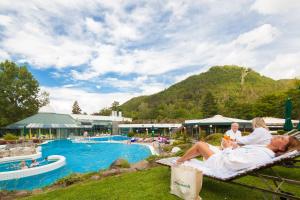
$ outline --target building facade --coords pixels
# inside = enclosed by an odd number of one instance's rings
[[[41,137],[48,138],[66,138],[74,136],[80,136],[87,132],[91,136],[99,134],[118,134],[118,127],[117,127],[119,123],[132,122],[131,118],[122,117],[122,114],[120,113],[113,112],[112,116],[83,115],[79,114],[65,114],[55,113],[54,109],[42,107],[37,114],[34,115],[19,121],[15,123],[11,124],[4,128],[4,132],[10,132],[28,138],[37,138]]]

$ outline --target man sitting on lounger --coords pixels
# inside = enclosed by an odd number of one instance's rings
[[[236,140],[237,137],[241,137],[242,135],[241,136],[241,131],[239,131],[239,124],[234,122],[234,123],[231,124],[231,129],[227,131],[226,131],[225,135],[229,137],[231,140]]]
[[[210,150],[216,153],[224,149],[224,143],[228,142],[228,140],[232,142],[232,147],[235,148],[239,146],[237,145],[265,145],[269,144],[272,137],[262,117],[257,117],[252,120],[252,122],[253,132],[246,136],[241,136],[241,134],[238,130],[238,124],[236,123],[232,123],[231,128],[231,130],[226,132],[225,135],[231,137],[227,140],[223,139],[222,138],[221,147],[219,147],[208,144]]]
[[[232,141],[227,141],[224,143],[225,149],[215,154],[209,147],[207,143],[203,142],[198,142],[185,153],[182,157],[177,160],[177,164],[181,164],[189,160],[198,156],[203,156],[206,160],[204,162],[204,166],[213,170],[223,170],[236,171],[267,162],[274,158],[277,153],[283,153],[287,151],[297,150],[300,151],[300,142],[295,137],[291,136],[273,136],[269,144],[265,145],[247,145],[236,148],[235,149],[231,148],[232,144]]]

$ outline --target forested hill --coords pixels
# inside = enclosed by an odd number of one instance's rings
[[[284,80],[276,81],[270,78],[261,75],[253,70],[236,66],[216,66],[211,68],[206,72],[197,75],[191,76],[185,80],[173,85],[167,89],[156,94],[148,96],[142,96],[134,98],[121,105],[120,108],[126,116],[136,119],[155,119],[159,121],[167,121],[170,119],[186,119],[207,117],[218,113],[227,116],[246,118],[251,118],[258,115],[262,116],[266,115],[271,116],[283,117],[283,106],[287,91],[296,87],[297,80]]]

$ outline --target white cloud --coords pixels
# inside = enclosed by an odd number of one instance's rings
[[[82,111],[82,112],[86,112],[90,114],[98,111],[103,108],[108,107],[115,101],[121,102],[121,104],[136,96],[153,94],[160,91],[165,88],[161,84],[157,83],[153,83],[151,84],[144,84],[139,87],[142,89],[142,92],[136,93],[122,92],[100,93],[92,92],[88,92],[82,89],[78,88],[71,88],[70,89],[71,85],[65,85],[65,87],[41,87],[42,90],[49,92],[50,96],[50,104],[57,112],[62,113],[71,113],[73,102],[77,100]]]
[[[247,48],[252,49],[263,45],[271,43],[275,38],[279,36],[279,30],[271,25],[269,24],[265,24],[263,25],[258,27],[248,32],[241,34],[234,42],[238,43],[236,44],[245,45],[246,47]]]
[[[272,77],[276,79],[293,78],[298,77],[300,74],[300,52],[295,52],[297,53],[283,54],[279,55],[275,57],[275,59],[268,64],[261,72],[267,76],[268,76]]]
[[[0,61],[7,60],[11,59],[10,58],[9,54],[6,52],[0,49]]]
[[[50,93],[50,104],[57,112],[62,113],[70,113],[73,104],[75,100],[77,100],[83,112],[91,113],[96,112],[103,108],[111,106],[113,101],[117,101],[123,103],[134,97],[142,95],[150,95],[159,92],[167,87],[167,86],[162,83],[152,80],[147,76],[139,76],[132,80],[119,80],[115,78],[107,78],[94,82],[95,88],[100,89],[102,85],[105,87],[111,87],[126,91],[105,93],[97,92],[86,91],[85,89],[81,89],[79,84],[67,84],[60,87],[48,87],[42,86],[41,89]],[[138,87],[139,91],[135,91]]]
[[[103,32],[103,28],[104,29],[102,24],[98,22],[97,22],[93,19],[89,17],[87,18],[86,19],[86,25],[88,29],[89,30],[94,33],[97,34],[99,34]]]
[[[6,26],[4,33],[6,37],[2,45],[9,53],[19,56],[35,67],[44,68],[53,67],[62,68],[72,66],[87,65],[88,69],[82,73],[73,70],[72,74],[75,79],[86,80],[108,72],[127,73],[136,72],[142,74],[160,74],[189,65],[197,63],[200,59],[198,55],[194,55],[197,44],[197,39],[182,30],[176,30],[179,24],[195,24],[192,20],[187,20],[189,16],[189,10],[203,5],[210,8],[208,15],[214,14],[213,2],[206,2],[196,3],[189,1],[158,3],[143,2],[101,1],[91,1],[87,3],[80,1],[75,1],[71,3],[67,1],[32,1],[27,4],[19,0],[13,7],[8,1],[1,1],[0,6],[2,12],[9,11],[17,11],[18,15],[9,16],[15,19],[15,23]],[[158,43],[148,48],[127,49],[126,45],[131,42],[143,42],[153,37],[157,37],[160,33],[171,41],[164,46]],[[158,19],[163,19],[162,13],[170,11],[172,12],[169,22],[165,28],[160,26]],[[174,30],[187,35],[183,38],[171,37]],[[135,8],[129,13],[125,12],[125,7],[129,4],[135,4]],[[102,13],[102,20],[96,22],[91,16]],[[238,10],[236,5],[233,11],[222,11],[222,14],[229,13]],[[57,34],[57,29],[64,34]],[[205,31],[204,27],[201,31]]]
[[[23,24],[23,29],[15,32],[11,30],[7,32],[11,33],[10,36],[6,37],[2,44],[5,50],[15,55],[19,55],[23,60],[27,60],[31,64],[40,68],[47,68],[53,66],[61,68],[80,65],[85,63],[89,60],[91,56],[92,50],[89,46],[80,42],[72,40],[64,36],[59,36],[54,38],[45,31],[40,26],[29,23]]]
[[[251,7],[251,9],[263,14],[279,14],[286,13],[295,12],[299,13],[300,5],[300,1],[298,0],[256,0]]]
[[[0,15],[0,26],[6,26],[10,25],[12,21],[11,17],[4,15]]]
[[[54,81],[73,78],[75,83],[66,82],[60,83],[62,88],[48,88],[52,93],[54,103],[63,110],[70,107],[74,100],[68,98],[72,96],[81,98],[84,105],[87,100],[79,94],[98,99],[102,98],[98,108],[109,105],[113,95],[117,98],[123,95],[127,98],[137,95],[154,93],[167,87],[164,83],[158,82],[160,76],[173,71],[181,71],[181,75],[169,77],[168,83],[177,82],[193,74],[188,67],[192,66],[195,73],[201,72],[213,65],[235,64],[250,67],[274,78],[287,77],[293,77],[299,64],[296,58],[300,45],[299,41],[300,27],[299,22],[299,1],[263,0],[250,1],[246,0],[229,0],[225,1],[211,0],[182,0],[152,1],[92,0],[88,1],[76,0],[71,1],[51,0],[36,0],[28,1],[16,0],[13,5],[10,0],[0,0],[0,59],[12,58],[20,62],[27,62],[34,68],[57,68],[50,73]],[[98,90],[102,90],[106,85],[126,93],[117,93],[113,90],[108,94],[99,94],[88,92],[76,85],[76,80],[92,82]],[[117,73],[120,77],[132,74],[138,75],[137,79],[122,80],[111,77],[106,77],[109,72]],[[85,108],[88,112],[98,105],[96,101]],[[132,95],[127,91],[141,91]],[[59,93],[60,98],[55,98],[55,92]],[[64,91],[68,93],[68,97],[63,96]],[[60,69],[69,67],[73,70]],[[280,73],[284,68],[286,73]],[[151,77],[157,78],[152,81]],[[59,104],[60,100],[65,103]]]
[[[123,103],[138,94],[124,93],[98,93],[88,92],[81,89],[71,88],[46,87],[42,87],[41,89],[49,92],[50,96],[50,104],[57,112],[62,113],[71,113],[73,102],[77,100],[82,111],[82,112],[86,112],[90,114],[94,112],[98,112],[102,108],[110,106],[114,101],[119,101],[117,102]]]

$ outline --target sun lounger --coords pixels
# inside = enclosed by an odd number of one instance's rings
[[[290,135],[296,137],[299,141],[300,139],[300,131],[298,131]]]
[[[189,161],[184,163],[184,165],[188,165],[197,168],[202,171],[205,176],[221,181],[229,183],[246,187],[251,189],[255,189],[263,192],[263,196],[265,193],[269,193],[273,195],[273,200],[277,196],[284,197],[288,199],[295,199],[300,200],[300,197],[293,196],[292,194],[287,193],[282,190],[282,184],[285,183],[299,186],[300,190],[300,176],[298,180],[289,179],[285,178],[279,175],[272,167],[278,165],[285,167],[294,168],[300,168],[294,165],[296,162],[300,162],[300,160],[296,160],[297,157],[300,157],[300,151],[292,151],[294,152],[289,152],[275,158],[270,162],[259,165],[254,166],[246,169],[235,172],[228,172],[228,173],[212,171],[207,168],[205,168],[200,164],[203,162],[196,159],[193,159]],[[256,187],[256,186],[249,185],[242,183],[234,181],[239,178],[248,175],[254,176],[261,179],[263,183],[265,183],[268,189]],[[178,157],[170,157],[172,158],[167,158],[156,161],[158,163],[164,165],[170,166],[174,165]],[[271,169],[274,175],[264,174],[260,171],[263,169],[267,169],[267,168]],[[266,196],[263,197],[266,199]],[[270,184],[273,183],[274,185]]]

